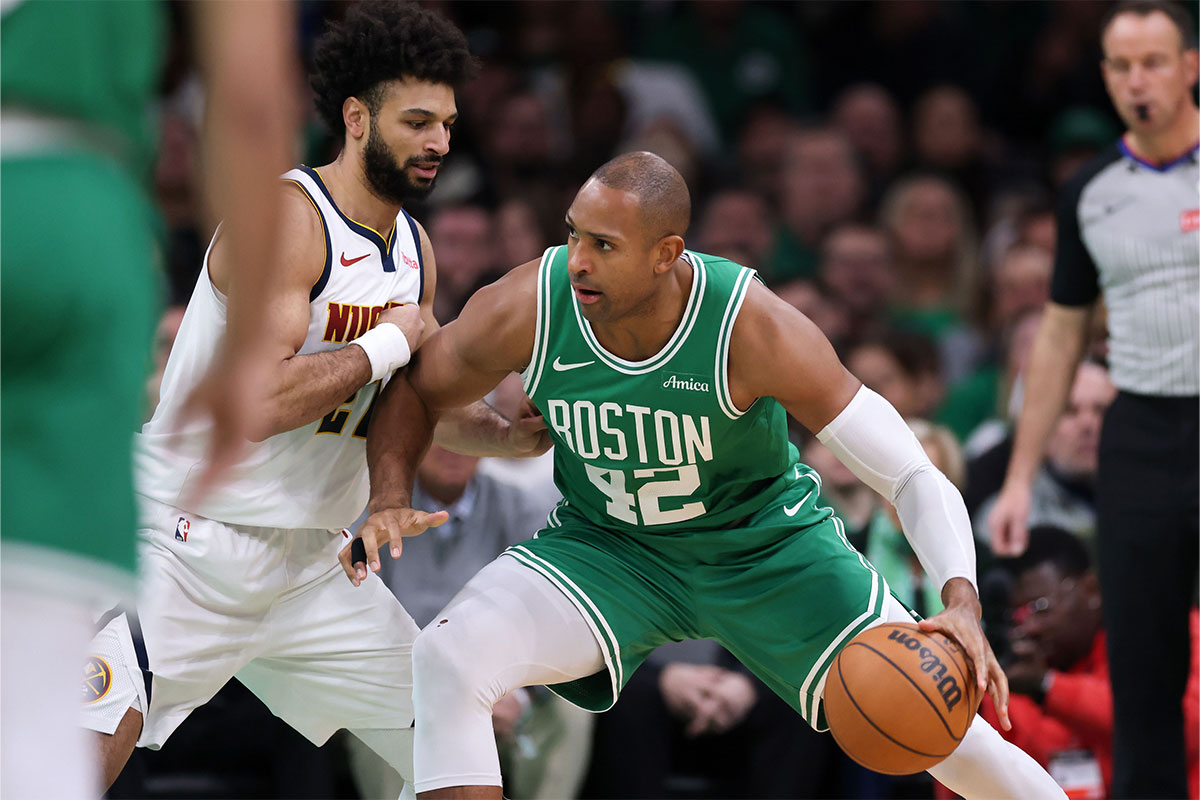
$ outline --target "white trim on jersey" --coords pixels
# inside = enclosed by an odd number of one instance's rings
[[[530,363],[520,375],[527,395],[532,398],[538,387],[544,368],[550,330],[550,267],[562,245],[546,249],[539,265],[537,293],[537,310],[534,345]]]
[[[591,630],[604,656],[605,664],[609,673],[612,697],[606,711],[614,705],[624,682],[619,642],[607,620],[587,594],[573,581],[549,561],[516,544],[501,554],[512,557],[518,562],[540,573],[554,584],[577,608]]]
[[[738,419],[750,410],[739,410],[733,400],[729,387],[728,372],[729,349],[732,338],[732,332],[744,300],[751,279],[756,272],[751,268],[743,267],[736,280],[723,317],[718,335],[715,369],[718,402],[723,412],[731,419]]]

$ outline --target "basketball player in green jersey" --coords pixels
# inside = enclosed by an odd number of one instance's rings
[[[26,2],[3,2],[0,47],[0,167],[5,195],[2,220],[2,384],[0,557],[3,567],[3,729],[0,733],[0,796],[87,798],[99,794],[94,744],[79,725],[81,676],[84,692],[105,692],[110,676],[99,662],[80,675],[96,617],[133,586],[135,525],[131,477],[131,436],[142,415],[155,308],[155,213],[146,192],[155,139],[148,125],[166,39],[166,5],[158,2]],[[228,229],[241,300],[231,306],[231,326],[240,332],[195,408],[213,418],[227,452],[255,422],[246,374],[256,369],[255,315],[265,300],[278,204],[276,177],[290,159],[290,79],[294,22],[290,6],[274,3],[202,4],[196,9],[197,49],[209,95],[206,176],[218,192],[218,214],[236,220]]]
[[[367,450],[372,482],[371,516],[341,559],[355,584],[379,567],[378,545],[399,556],[402,539],[446,518],[410,508],[413,470],[443,409],[466,404],[516,370],[554,439],[556,481],[564,496],[543,529],[480,571],[422,633],[414,647],[416,791],[428,797],[501,797],[501,779],[490,721],[491,704],[516,686],[542,683],[589,711],[605,710],[649,651],[669,640],[712,638],[724,645],[816,728],[825,728],[821,700],[831,658],[857,633],[884,620],[913,620],[874,568],[846,542],[841,521],[818,503],[820,479],[786,439],[785,409],[814,432],[861,478],[895,504],[907,536],[941,593],[946,609],[920,626],[946,633],[962,643],[1006,724],[1007,683],[981,632],[970,525],[960,495],[932,465],[896,410],[846,371],[817,327],[758,283],[752,269],[684,249],[691,200],[681,176],[657,155],[633,152],[603,165],[579,191],[566,215],[569,240],[474,295],[458,319],[428,339],[403,380],[393,380],[373,419]],[[950,789],[969,797],[1064,797],[1054,782],[1035,762],[978,720],[953,755],[930,771]]]

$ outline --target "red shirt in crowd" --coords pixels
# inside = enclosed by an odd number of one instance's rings
[[[984,697],[980,712],[1005,738],[1018,746],[1045,767],[1058,755],[1067,751],[1084,749],[1091,752],[1099,764],[1107,797],[1111,787],[1113,714],[1111,686],[1106,655],[1105,634],[1102,628],[1097,634],[1088,655],[1067,671],[1056,674],[1046,694],[1044,704],[1040,705],[1027,695],[1015,694],[1010,696],[1009,713],[1013,730],[1001,731],[990,697]],[[1193,608],[1190,618],[1192,660],[1184,700],[1184,714],[1190,799],[1200,798],[1200,612]]]

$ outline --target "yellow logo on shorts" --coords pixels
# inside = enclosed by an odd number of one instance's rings
[[[94,703],[105,697],[112,685],[112,674],[110,666],[106,660],[98,656],[91,655],[85,664],[82,691],[82,699],[85,704]]]

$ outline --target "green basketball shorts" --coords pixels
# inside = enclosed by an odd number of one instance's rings
[[[551,515],[550,523],[530,540],[511,547],[504,553],[549,579],[574,602],[591,627],[605,657],[606,669],[592,676],[550,687],[564,698],[592,712],[611,708],[624,684],[653,649],[666,642],[687,639],[713,639],[720,643],[819,730],[826,729],[820,703],[824,676],[839,649],[864,628],[883,617],[889,590],[885,580],[845,538],[843,524],[828,508],[815,515],[816,523],[798,528],[793,517],[814,519],[811,484],[791,484],[740,527],[669,535],[618,532],[592,524],[565,502]]]

